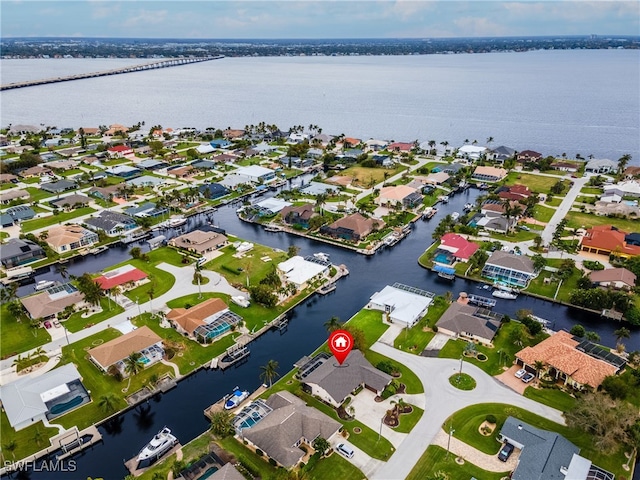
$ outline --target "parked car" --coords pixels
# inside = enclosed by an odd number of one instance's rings
[[[336,446],[336,450],[341,454],[347,458],[351,459],[354,455],[354,451],[350,446],[343,443],[341,443]]]
[[[526,373],[521,379],[524,383],[528,383],[536,377],[531,373]]]
[[[513,445],[507,442],[506,441],[502,448],[498,454],[498,459],[504,462],[506,462],[512,453],[514,449]]]
[[[50,321],[45,321],[44,324],[45,328],[48,329],[52,327],[52,325]]]
[[[527,373],[525,369],[520,369],[515,373],[515,377],[520,379]]]
[[[528,226],[522,225],[518,227],[520,228],[520,229],[524,231],[529,231],[531,230]]]
[[[61,325],[59,321],[58,320],[54,320],[53,323],[53,325],[57,328],[59,328]]]

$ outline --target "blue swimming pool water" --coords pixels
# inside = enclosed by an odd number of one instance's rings
[[[151,360],[147,357],[146,356],[142,356],[140,359],[140,362],[146,365],[146,364],[150,363]]]
[[[202,476],[200,476],[198,480],[204,480],[208,478],[215,473],[218,469],[217,467],[211,467],[205,471]]]
[[[447,254],[441,253],[439,253],[435,255],[434,260],[439,263],[441,263],[450,264],[451,262],[450,258]]]

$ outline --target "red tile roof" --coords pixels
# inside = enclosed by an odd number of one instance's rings
[[[147,277],[146,273],[136,268],[123,272],[124,273],[117,275],[111,276],[107,276],[103,275],[99,277],[97,277],[94,281],[100,285],[103,290],[108,290],[116,286],[125,284],[129,282],[133,282],[141,280]]]
[[[455,233],[446,233],[441,239],[441,246],[444,246],[457,249],[457,251],[453,252],[456,257],[462,259],[467,260],[479,249],[479,245],[469,241],[465,238]]]
[[[113,152],[120,152],[129,151],[133,150],[129,147],[125,145],[118,145],[116,146],[115,146],[108,148],[108,151]]]
[[[387,149],[390,150],[410,151],[414,146],[414,144],[412,143],[400,142],[395,142],[388,145]]]
[[[611,225],[603,225],[593,227],[587,231],[585,236],[582,239],[582,246],[612,252],[619,248],[620,253],[631,255],[640,255],[640,246],[631,245],[627,245],[625,241],[626,232],[614,229]]]

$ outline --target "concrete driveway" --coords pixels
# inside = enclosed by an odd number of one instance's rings
[[[354,445],[339,435],[338,436],[334,436],[330,442],[331,446],[335,449],[338,444],[343,443],[351,447],[354,451],[354,456],[350,459],[346,458],[336,451],[334,451],[334,455],[338,455],[341,456],[351,463],[356,467],[363,472],[366,478],[371,478],[369,477],[385,463],[380,460],[374,459]]]
[[[355,418],[370,428],[375,432],[382,432],[382,436],[389,440],[396,449],[404,440],[407,434],[397,432],[383,423],[382,421],[385,416],[387,411],[393,408],[392,401],[396,401],[395,395],[381,402],[376,402],[375,399],[376,394],[364,388],[359,394],[352,398],[350,405],[355,409]]]
[[[517,406],[564,425],[564,419],[560,411],[535,402],[518,394],[491,377],[474,365],[464,362],[463,371],[473,377],[478,385],[471,391],[459,391],[449,384],[448,378],[459,371],[460,363],[457,359],[428,358],[409,354],[376,342],[372,349],[408,367],[419,377],[425,388],[425,413],[414,428],[406,437],[392,457],[369,476],[373,480],[405,479],[428,446],[433,443],[445,420],[455,412],[468,406],[480,403],[504,403]]]
[[[505,385],[521,395],[524,394],[525,387],[532,385],[533,382],[529,383],[525,383],[520,379],[515,377],[515,373],[522,368],[518,365],[514,365],[506,371],[501,374],[496,376],[495,378]]]

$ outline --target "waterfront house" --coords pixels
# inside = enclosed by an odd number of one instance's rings
[[[499,441],[509,443],[520,450],[516,467],[510,476],[511,480],[531,480],[535,479],[556,480],[613,480],[614,475],[595,465],[589,460],[579,455],[580,449],[558,433],[540,429],[526,423],[519,419],[509,416],[505,421],[499,433]]]
[[[516,157],[517,163],[538,163],[542,158],[542,154],[538,152],[531,150],[524,150],[517,153]]]
[[[191,232],[173,238],[167,243],[171,246],[182,249],[201,255],[205,255],[206,253],[215,251],[225,246],[228,242],[228,238],[224,235],[220,233],[211,231],[206,231],[197,229]]]
[[[207,183],[198,187],[200,195],[208,199],[216,199],[228,194],[229,190],[224,186],[218,183]]]
[[[143,326],[128,333],[88,350],[89,359],[103,372],[108,372],[109,368],[114,364],[123,376],[127,374],[126,363],[126,359],[132,354],[138,353],[140,356],[139,360],[145,369],[146,368],[160,361],[164,355],[163,340],[147,326]]]
[[[605,185],[603,188],[605,195],[610,194],[614,194],[618,195],[622,197],[640,197],[640,182],[636,180],[629,180],[621,182],[611,185]]]
[[[636,284],[637,278],[635,274],[626,268],[611,268],[597,271],[593,271],[588,275],[591,282],[601,287],[612,287],[620,289],[626,289],[630,290],[634,288]]]
[[[606,377],[617,374],[625,364],[624,359],[590,342],[574,336],[566,331],[562,330],[555,333],[535,346],[526,347],[515,354],[516,364],[540,375],[544,373],[567,386],[580,390],[587,388],[597,389]],[[542,362],[543,366],[542,371],[537,371],[535,362]]]
[[[144,272],[131,265],[125,265],[107,272],[106,272],[93,280],[99,285],[100,285],[101,289],[106,291],[116,287],[127,285],[131,287],[130,289],[140,285],[142,281],[146,279],[149,276]]]
[[[98,243],[99,239],[97,234],[76,224],[54,226],[49,229],[46,241],[53,250],[61,254],[83,247],[88,247],[96,243]]]
[[[440,244],[438,248],[451,254],[455,260],[464,262],[468,261],[475,252],[479,249],[479,245],[473,242],[469,241],[461,235],[449,232],[443,235],[440,240]]]
[[[14,201],[27,199],[31,196],[28,191],[13,188],[0,192],[0,203],[6,205]]]
[[[623,177],[628,180],[640,178],[640,166],[629,166],[627,167],[626,167],[623,173]]]
[[[15,225],[16,224],[28,220],[33,219],[36,215],[34,210],[30,206],[24,205],[19,205],[17,206],[11,207],[5,210],[5,214],[10,215]]]
[[[110,158],[123,158],[134,153],[132,147],[125,145],[117,145],[107,148],[107,152]]]
[[[297,255],[277,265],[277,271],[285,283],[291,283],[295,285],[298,291],[304,289],[308,284],[320,279],[329,274],[330,265],[307,260],[301,256]]]
[[[261,451],[285,468],[292,468],[302,461],[307,451],[311,449],[315,439],[321,437],[330,441],[343,427],[338,421],[319,411],[306,405],[304,401],[287,391],[281,391],[271,395],[264,403],[264,410],[269,413],[259,420],[252,419],[252,427],[241,428],[242,439]],[[300,448],[303,444],[307,446],[305,452]]]
[[[601,174],[616,173],[618,169],[618,165],[617,162],[609,159],[593,159],[588,161],[585,167],[585,173]]]
[[[524,255],[517,255],[498,250],[493,252],[487,261],[482,271],[482,276],[493,280],[497,282],[517,287],[526,287],[531,279],[537,275],[532,260],[528,257]]]
[[[30,240],[15,238],[10,238],[0,249],[0,263],[6,268],[11,268],[22,265],[37,260],[47,257],[46,256],[43,249],[36,243]]]
[[[457,158],[463,159],[469,161],[476,161],[480,159],[487,152],[487,148],[485,147],[473,145],[464,145],[458,149],[457,154]]]
[[[19,299],[22,304],[28,313],[31,319],[40,319],[44,320],[54,318],[67,307],[81,303],[84,299],[84,295],[80,292],[70,283],[65,283],[67,284],[50,287],[41,292],[28,296]]]
[[[126,135],[129,129],[129,128],[121,124],[111,124],[107,130],[103,132],[103,135],[107,137],[111,137],[119,134],[123,134]]]
[[[501,187],[497,190],[498,196],[502,199],[514,200],[515,201],[522,202],[529,198],[533,193],[527,186],[516,184],[512,186],[505,186]]]
[[[388,207],[413,208],[422,203],[422,195],[413,188],[406,185],[400,185],[396,186],[381,187],[378,198],[376,200],[379,205],[383,205]]]
[[[284,222],[291,225],[297,225],[305,228],[309,228],[309,222],[311,218],[318,214],[314,211],[314,207],[311,203],[299,206],[288,206],[282,209],[280,212],[281,217]]]
[[[487,160],[497,163],[504,164],[505,161],[509,160],[514,158],[517,152],[512,148],[505,146],[500,146],[495,148],[488,151],[486,155]]]
[[[77,187],[76,182],[64,179],[53,182],[45,183],[40,185],[40,189],[52,193],[56,194],[60,194],[69,190],[73,190]]]
[[[340,238],[351,241],[361,241],[375,229],[381,229],[385,227],[385,222],[378,219],[366,218],[359,213],[355,213],[337,220],[329,225],[321,226],[320,233],[331,236],[336,238]]]
[[[211,298],[188,308],[175,308],[169,311],[166,317],[177,331],[182,334],[190,337],[195,338],[195,332],[198,328],[212,323],[226,312],[230,312],[226,303],[222,300],[218,298]]]
[[[229,140],[225,139],[214,139],[209,142],[210,146],[214,148],[215,149],[223,149],[227,148],[232,144]]]
[[[491,345],[493,340],[500,326],[501,315],[495,314],[485,315],[485,310],[472,305],[457,303],[453,303],[449,307],[443,314],[437,323],[438,332],[455,337],[473,341],[477,341],[486,345]]]
[[[83,405],[91,401],[89,395],[82,383],[82,377],[73,363],[69,363],[37,376],[26,376],[4,385],[0,386],[0,399],[10,425],[16,432],[41,421],[46,422]]]
[[[452,163],[443,165],[439,165],[433,168],[431,172],[439,172],[441,171],[450,175],[455,175],[466,166],[461,163],[457,162]]]
[[[415,145],[414,143],[402,142],[394,142],[387,145],[386,149],[391,152],[402,152],[406,153],[410,152],[414,147],[415,149]]]
[[[441,185],[448,181],[450,176],[447,172],[440,172],[430,173],[427,177],[423,177],[425,184],[436,185]]]
[[[367,307],[374,310],[378,310],[384,312],[384,319],[389,322],[400,325],[403,327],[410,327],[414,325],[422,318],[426,315],[428,308],[433,302],[433,294],[416,288],[397,283],[392,286],[386,285],[383,290],[375,293],[371,296]]]
[[[169,213],[169,209],[165,207],[157,207],[154,202],[145,202],[141,204],[134,207],[125,208],[124,213],[132,217],[140,218],[147,217],[156,218],[165,214]]]
[[[586,252],[599,254],[608,256],[612,254],[622,258],[629,258],[636,255],[640,255],[640,246],[627,244],[625,237],[627,233],[616,228],[610,225],[600,225],[588,229],[581,240],[581,250]]]
[[[501,180],[505,178],[508,172],[508,171],[502,168],[493,167],[485,166],[477,166],[474,171],[471,178],[477,180],[484,182],[496,182]]]
[[[362,143],[362,140],[357,138],[349,137],[344,137],[342,141],[342,145],[343,149],[345,149],[354,148]]]
[[[252,165],[247,167],[240,167],[235,171],[233,173],[247,178],[250,182],[257,183],[266,183],[276,178],[276,172],[267,168],[256,165]]]
[[[573,163],[569,162],[557,161],[555,161],[551,163],[551,168],[555,170],[571,173],[576,173],[579,169],[577,165]]]
[[[90,198],[84,195],[78,194],[72,194],[50,201],[49,204],[55,208],[65,209],[70,208],[68,209],[87,206],[90,201]]]
[[[333,356],[329,358],[304,378],[302,386],[304,391],[335,407],[340,406],[353,391],[360,387],[365,388],[379,395],[392,382],[392,377],[371,365],[360,350],[353,349],[340,367],[335,368]]]
[[[142,174],[141,170],[135,167],[128,165],[117,165],[105,169],[105,172],[110,175],[115,176],[122,178],[127,179],[133,178]]]

